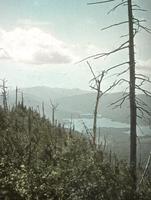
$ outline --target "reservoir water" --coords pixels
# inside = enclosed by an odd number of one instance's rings
[[[74,119],[65,119],[64,122],[65,125],[68,129],[70,126],[70,124],[74,124],[75,130],[79,131],[80,132],[85,132],[85,129],[84,124],[88,129],[92,129],[93,125],[93,118],[78,118]],[[107,118],[105,118],[101,117],[97,119],[97,127],[104,128],[118,128],[129,129],[129,124],[120,122],[117,122]],[[142,127],[137,127],[137,133],[139,136],[146,135],[151,135],[151,127],[147,126],[140,126]],[[124,132],[125,133],[129,134],[129,130]]]

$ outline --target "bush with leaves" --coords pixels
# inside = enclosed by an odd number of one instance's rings
[[[138,192],[134,193],[132,189],[132,182],[128,166],[124,161],[110,160],[109,155],[101,150],[93,148],[87,138],[77,133],[72,133],[59,126],[53,127],[48,120],[40,117],[38,113],[26,108],[18,107],[17,109],[13,108],[10,112],[6,113],[5,112],[0,115],[3,122],[7,124],[7,126],[3,126],[3,130],[1,131],[0,152],[1,159],[0,162],[0,199],[5,199],[6,197],[10,200],[14,199],[19,200],[48,200],[112,200],[149,200],[151,193],[150,179],[145,180],[142,186]]]

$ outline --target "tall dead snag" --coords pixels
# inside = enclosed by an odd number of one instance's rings
[[[130,81],[129,87],[130,103],[130,160],[131,172],[134,183],[136,183],[136,168],[137,162],[136,158],[137,152],[137,143],[136,122],[137,117],[136,108],[136,102],[135,85],[136,85],[135,80],[135,66],[134,47],[134,42],[133,23],[133,18],[132,1],[130,0],[128,0],[128,12],[129,30],[129,63],[130,69],[129,67]],[[135,185],[136,187],[136,184]]]
[[[125,34],[120,37],[124,38],[128,37],[128,39],[116,48],[108,52],[102,53],[102,52],[88,57],[82,60],[87,60],[91,58],[97,59],[109,56],[121,51],[128,49],[129,51],[129,61],[121,63],[111,67],[109,70],[110,71],[113,69],[118,68],[127,64],[130,66],[126,69],[121,68],[123,72],[117,73],[119,80],[116,82],[120,84],[124,82],[130,84],[125,90],[124,95],[113,103],[111,105],[119,104],[115,107],[122,105],[129,97],[130,107],[130,160],[131,174],[133,181],[133,186],[135,190],[136,188],[137,178],[136,174],[137,158],[136,146],[137,148],[137,134],[136,130],[137,124],[137,118],[146,118],[145,115],[147,115],[149,120],[151,117],[151,110],[145,102],[141,99],[136,96],[137,92],[138,91],[144,94],[149,97],[151,97],[151,92],[150,92],[144,88],[144,84],[151,83],[150,78],[142,74],[137,74],[135,71],[135,62],[134,41],[134,37],[139,31],[141,29],[151,34],[151,30],[145,26],[141,24],[147,21],[145,20],[141,20],[133,16],[133,11],[139,11],[143,12],[147,10],[145,10],[131,0],[122,0],[118,3],[114,0],[104,0],[96,2],[88,3],[88,5],[104,4],[109,3],[116,3],[112,9],[107,13],[109,14],[119,8],[119,7],[126,6],[128,11],[128,19],[124,21],[113,24],[102,29],[105,30],[125,24],[127,24],[129,29],[128,34],[123,33]],[[129,72],[129,79],[119,78],[126,73]],[[126,92],[129,87],[129,91],[127,94]]]
[[[55,126],[55,113],[57,109],[57,107],[60,105],[58,103],[54,104],[50,98],[50,105],[52,112],[52,125]]]
[[[18,87],[16,85],[15,96],[15,103],[17,109],[18,103]]]
[[[7,88],[6,84],[7,80],[3,79],[0,81],[2,81],[2,85],[0,85],[1,90],[2,90],[1,94],[3,101],[3,107],[5,111],[8,111],[7,98]]]
[[[24,107],[24,94],[25,93],[21,92],[21,104],[22,110]]]
[[[43,101],[42,103],[42,115],[44,119],[45,117],[45,106]]]
[[[110,70],[112,69],[104,70],[97,76],[95,74],[89,62],[87,60],[87,63],[93,76],[93,77],[90,81],[91,85],[89,86],[94,90],[95,90],[97,94],[96,95],[96,99],[94,111],[93,124],[93,134],[91,134],[92,138],[92,142],[94,147],[96,147],[97,131],[97,118],[98,112],[99,102],[103,95],[104,95],[108,92],[118,84],[119,84],[119,81],[112,82],[114,83],[108,87],[107,88],[106,90],[102,90],[101,85],[102,87],[103,78],[104,80],[105,76],[109,70]]]
[[[15,105],[17,109],[18,103],[21,103],[21,104],[24,103],[24,95],[20,88],[19,89],[16,85],[15,92]],[[21,102],[20,102],[19,93],[21,96]]]

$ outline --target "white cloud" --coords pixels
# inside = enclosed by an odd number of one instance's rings
[[[26,29],[22,28],[15,28],[14,30],[8,31],[1,29],[0,30],[0,43],[1,45],[0,58],[11,59],[15,61],[20,62],[34,64],[60,64],[69,63],[73,62],[75,58],[69,45],[66,44],[62,41],[54,37],[51,33],[45,32],[41,30],[38,28],[30,28]]]

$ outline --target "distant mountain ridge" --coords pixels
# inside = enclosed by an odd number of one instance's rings
[[[77,89],[52,88],[47,87],[43,86],[36,86],[38,87],[26,88],[20,89],[23,91],[24,95],[24,99],[25,105],[30,106],[36,109],[39,107],[41,113],[41,106],[43,101],[45,105],[45,112],[48,117],[51,117],[51,114],[50,99],[52,100],[54,104],[57,103],[59,104],[58,110],[56,112],[56,118],[58,119],[69,118],[72,116],[73,118],[78,117],[82,114],[86,114],[88,113],[93,114],[96,96],[96,93],[89,91]],[[99,114],[100,114],[104,117],[109,118],[116,121],[129,123],[129,102],[128,100],[124,102],[123,106],[120,108],[113,109],[113,106],[111,106],[111,103],[115,102],[117,99],[121,97],[122,93],[118,92],[120,93],[109,93],[104,96],[100,99],[99,110]],[[9,91],[9,104],[12,105],[15,103],[15,91]],[[144,96],[146,95],[138,94],[139,98],[143,100],[151,107],[151,98]],[[18,100],[21,101],[21,95],[19,92],[18,96]]]
[[[56,88],[52,88],[44,86],[36,86],[38,87],[24,88],[22,90],[24,93],[33,94],[38,97],[42,97],[43,101],[44,99],[45,98],[49,98],[47,97],[51,98],[56,99],[69,96],[85,94],[86,93],[88,93],[88,91],[83,90],[76,88],[72,89]]]

